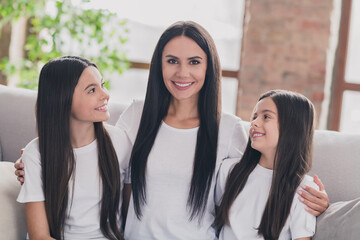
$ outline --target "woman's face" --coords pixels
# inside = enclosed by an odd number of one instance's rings
[[[207,58],[206,54],[195,41],[185,36],[181,36],[171,39],[165,46],[162,55],[162,72],[165,85],[175,100],[181,101],[185,100],[198,101],[199,93],[204,83],[207,67]]]

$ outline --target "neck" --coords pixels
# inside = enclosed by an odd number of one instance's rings
[[[198,102],[190,99],[180,101],[175,99],[172,99],[169,106],[168,112],[164,120],[168,125],[179,128],[192,128],[196,127],[200,125],[200,122],[198,108]]]
[[[259,165],[265,168],[273,170],[273,166],[275,157],[275,153],[273,154],[266,154],[262,153],[259,161]]]
[[[71,139],[71,143],[73,148],[77,148],[85,146],[89,144],[95,140],[95,134],[94,123],[90,122],[88,123],[80,122],[75,120],[71,120],[70,125],[70,129],[71,133],[70,137]]]

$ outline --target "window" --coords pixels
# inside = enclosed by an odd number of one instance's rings
[[[360,45],[358,44],[360,41],[360,30],[359,26],[360,18],[360,1],[345,0],[341,2],[343,3],[342,9],[339,38],[339,45],[337,53],[337,58],[335,66],[335,76],[333,88],[333,94],[331,108],[331,112],[329,120],[329,129],[353,133],[355,132],[360,133],[360,70],[359,66],[360,60]]]

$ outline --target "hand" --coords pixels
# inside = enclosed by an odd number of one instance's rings
[[[304,185],[300,187],[304,189],[303,190],[299,190],[296,192],[300,195],[298,199],[306,205],[305,209],[310,213],[315,216],[318,216],[322,214],[329,206],[329,200],[323,184],[316,174],[315,176],[314,174],[314,182],[319,186],[319,190],[317,190],[311,187]]]
[[[24,165],[21,158],[20,158],[15,162],[14,166],[16,170],[15,169],[15,174],[17,177],[17,179],[20,183],[20,185],[23,185],[24,181],[24,177],[25,173],[24,169]],[[21,154],[23,153],[23,149],[20,150]]]

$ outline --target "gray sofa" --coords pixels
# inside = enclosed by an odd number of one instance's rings
[[[35,111],[34,107],[36,99],[36,92],[28,90],[8,87],[0,85],[0,199],[0,239],[24,239],[26,234],[25,212],[21,204],[16,203],[15,199],[20,188],[13,173],[14,173],[13,162],[20,157],[20,149],[36,136],[35,119]],[[347,201],[355,199],[360,197],[360,133],[356,134],[348,134],[331,131],[317,130],[315,134],[314,154],[313,167],[310,174],[316,173],[324,183],[331,202]],[[108,123],[114,125],[119,116],[126,106],[120,103],[111,102],[111,98],[109,106],[111,117]],[[338,239],[331,237],[332,235],[322,238],[317,232],[315,239]],[[324,219],[324,224],[328,216],[325,214],[319,219]],[[355,208],[360,209],[359,203],[355,201]],[[359,211],[357,211],[357,219],[360,223],[360,218]],[[248,126],[248,122],[243,123]],[[351,214],[354,215],[352,210]]]

